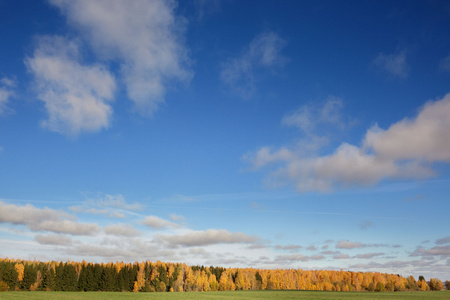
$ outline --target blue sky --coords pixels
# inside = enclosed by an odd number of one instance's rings
[[[13,258],[49,260],[127,261],[156,260],[229,267],[328,269],[371,271],[450,279],[450,230],[449,208],[450,165],[450,5],[445,1],[158,1],[0,1],[0,256]]]

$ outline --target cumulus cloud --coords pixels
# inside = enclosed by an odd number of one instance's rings
[[[204,246],[218,244],[251,244],[256,242],[260,239],[256,236],[250,236],[244,233],[239,232],[233,233],[226,230],[221,230],[209,229],[205,231],[192,231],[188,233],[179,235],[158,235],[157,239],[173,247],[180,246],[192,247],[199,246]]]
[[[113,224],[105,227],[104,228],[104,232],[110,235],[131,237],[139,235],[139,231],[132,226],[128,224]]]
[[[286,43],[280,36],[273,32],[269,31],[260,34],[254,38],[244,52],[240,57],[230,59],[222,65],[221,79],[235,94],[244,99],[250,99],[256,91],[257,72],[267,69],[272,69],[276,67],[282,66],[286,63],[286,59],[281,54],[282,49],[285,47]]]
[[[8,223],[27,226],[31,231],[48,231],[58,233],[76,235],[93,235],[99,232],[100,228],[97,224],[81,223],[70,220],[71,216],[64,212],[47,208],[41,209],[28,204],[24,206],[20,206],[12,204],[7,204],[0,201],[0,223]]]
[[[268,147],[262,147],[256,153],[248,154],[244,157],[256,170],[271,164],[279,167],[272,172],[270,178],[275,184],[293,182],[300,192],[315,190],[320,191],[328,191],[337,187],[362,186],[374,184],[384,179],[414,179],[434,176],[433,163],[442,162],[446,163],[450,162],[450,112],[450,94],[446,94],[442,99],[428,102],[419,112],[415,118],[407,118],[392,125],[386,130],[381,129],[377,126],[370,128],[367,132],[360,147],[343,142],[333,153],[321,156],[299,152],[295,149],[286,147],[273,150]]]
[[[135,1],[103,0],[99,1],[79,0],[51,0],[50,2],[59,8],[63,14],[67,16],[69,23],[79,30],[87,41],[92,45],[96,52],[102,59],[113,60],[120,63],[121,73],[127,89],[128,96],[134,103],[137,110],[143,114],[152,114],[163,101],[168,83],[174,79],[188,82],[192,76],[189,66],[188,52],[183,43],[183,37],[186,22],[174,14],[176,2],[159,0],[147,1],[143,0]]]
[[[34,76],[39,99],[44,102],[49,119],[42,121],[42,126],[56,132],[71,136],[75,136],[82,132],[95,132],[110,126],[112,111],[110,104],[113,98],[116,87],[114,77],[100,64],[84,65],[81,62],[79,43],[56,36],[47,36],[38,39],[38,45],[32,57],[28,57],[25,62],[29,70]]]
[[[175,223],[161,218],[156,216],[146,216],[142,223],[147,226],[157,229],[164,228],[179,228],[182,226],[180,225]]]
[[[9,100],[15,95],[15,91],[16,85],[17,85],[16,80],[10,78],[4,77],[0,79],[0,115],[2,115],[9,111],[8,104]]]
[[[380,129],[377,125],[368,130],[364,143],[364,147],[369,148],[379,156],[387,159],[396,160],[406,160],[410,159],[417,160],[424,160],[430,162],[450,162],[450,93],[439,100],[432,102],[428,102],[421,110],[416,118],[412,119],[406,118],[394,124],[386,130]]]
[[[400,78],[407,78],[409,71],[409,66],[406,60],[406,55],[403,51],[397,54],[388,54],[380,53],[373,61],[374,65],[381,69],[383,71],[392,76]]]
[[[69,237],[64,235],[43,235],[39,234],[35,236],[35,240],[40,244],[47,245],[69,246],[72,245],[73,240]]]

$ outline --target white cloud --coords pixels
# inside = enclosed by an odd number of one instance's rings
[[[57,233],[62,233],[76,235],[93,235],[99,232],[100,229],[98,225],[94,223],[89,224],[76,222],[68,219],[72,218],[71,216],[64,212],[47,208],[41,209],[28,204],[24,206],[20,206],[12,204],[6,204],[0,201],[0,223],[8,223],[27,226],[31,231],[47,231]]]
[[[115,88],[115,81],[113,77],[103,66],[96,64],[90,66],[81,64],[79,43],[56,36],[51,37],[42,37],[38,39],[38,46],[35,50],[33,57],[29,57],[25,61],[29,70],[34,76],[39,99],[44,102],[48,115],[48,119],[43,121],[42,125],[52,131],[72,136],[76,136],[82,132],[94,132],[109,127],[111,121],[112,109],[109,103],[113,99]]]
[[[283,117],[282,124],[289,126],[293,126],[297,127],[308,134],[313,134],[319,125],[326,124],[342,128],[345,126],[341,112],[343,105],[342,99],[333,96],[329,96],[323,105],[318,105],[312,104],[304,105],[295,111]]]
[[[69,237],[64,235],[41,235],[39,234],[35,236],[35,240],[39,243],[45,245],[52,245],[67,246],[72,245],[73,240]]]
[[[180,225],[161,218],[156,216],[146,216],[142,223],[147,226],[157,229],[162,228],[178,228],[182,227]]]
[[[410,159],[425,160],[431,162],[439,161],[444,162],[450,162],[450,93],[439,100],[434,102],[428,102],[421,110],[416,118],[412,119],[405,119],[392,125],[387,130],[383,130],[376,126],[368,131],[364,142],[364,146],[371,149],[381,157],[394,160],[401,160]]]
[[[176,5],[175,1],[154,0],[150,1],[134,1],[102,0],[98,1],[82,0],[52,0],[51,2],[56,6],[67,16],[69,23],[80,30],[85,38],[91,43],[101,59],[117,60],[120,64],[122,75],[127,88],[128,97],[134,102],[138,111],[143,114],[151,114],[156,110],[159,104],[163,102],[168,83],[173,79],[184,81],[189,81],[192,76],[189,66],[188,52],[183,45],[183,35],[186,21],[175,16],[174,11]]]
[[[185,246],[189,247],[200,246],[204,246],[218,244],[234,244],[238,243],[249,244],[255,243],[259,238],[256,236],[250,236],[244,233],[239,232],[233,233],[226,230],[221,230],[209,229],[205,231],[192,231],[188,233],[179,235],[158,235],[157,239],[168,244],[173,247],[178,246]]]
[[[405,119],[394,124],[384,131],[376,126],[369,129],[366,134],[360,147],[343,142],[332,154],[320,156],[314,153],[300,152],[296,149],[284,147],[274,151],[267,147],[260,148],[257,152],[243,157],[256,169],[275,164],[279,168],[271,173],[271,182],[277,185],[293,182],[300,192],[315,190],[320,191],[328,191],[338,187],[361,186],[374,184],[384,179],[409,178],[425,178],[435,175],[431,165],[436,162],[450,162],[450,94],[446,94],[442,99],[427,103],[414,119]]]
[[[276,33],[268,31],[261,34],[255,37],[241,56],[237,58],[230,59],[222,65],[221,80],[230,87],[233,92],[243,99],[250,99],[256,91],[256,84],[257,76],[256,72],[266,69],[272,69],[276,67],[282,66],[286,63],[286,59],[280,53],[287,43],[280,37]]]
[[[406,61],[406,56],[404,51],[397,54],[387,54],[381,53],[374,59],[373,63],[382,70],[392,76],[402,78],[407,78],[409,71],[409,66]]]
[[[111,235],[122,236],[130,237],[139,235],[139,231],[129,224],[113,224],[108,226],[104,227],[104,232]]]
[[[15,96],[16,80],[10,78],[4,77],[0,79],[0,115],[2,115],[10,111],[10,108],[8,108],[8,103],[10,99],[14,96]]]

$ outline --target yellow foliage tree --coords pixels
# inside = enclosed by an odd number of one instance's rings
[[[17,272],[18,276],[18,280],[20,283],[23,279],[24,273],[24,265],[21,263],[19,263],[14,266]]]
[[[133,292],[138,292],[145,284],[145,265],[142,263],[140,263],[139,266],[138,274],[137,275],[137,279],[134,284]]]

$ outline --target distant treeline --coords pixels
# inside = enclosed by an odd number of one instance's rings
[[[439,279],[433,278],[428,282],[421,276],[417,281],[411,276],[405,278],[399,275],[387,274],[375,272],[359,272],[318,270],[282,269],[271,270],[247,268],[230,268],[195,266],[189,266],[185,264],[156,262],[126,263],[121,262],[101,264],[97,264],[85,262],[44,262],[4,259],[0,259],[0,291],[28,290],[35,291],[99,291],[170,292],[205,291],[258,290],[316,290],[339,291],[393,291],[416,290],[443,290],[443,284]],[[450,290],[450,282],[446,281],[446,286]]]

